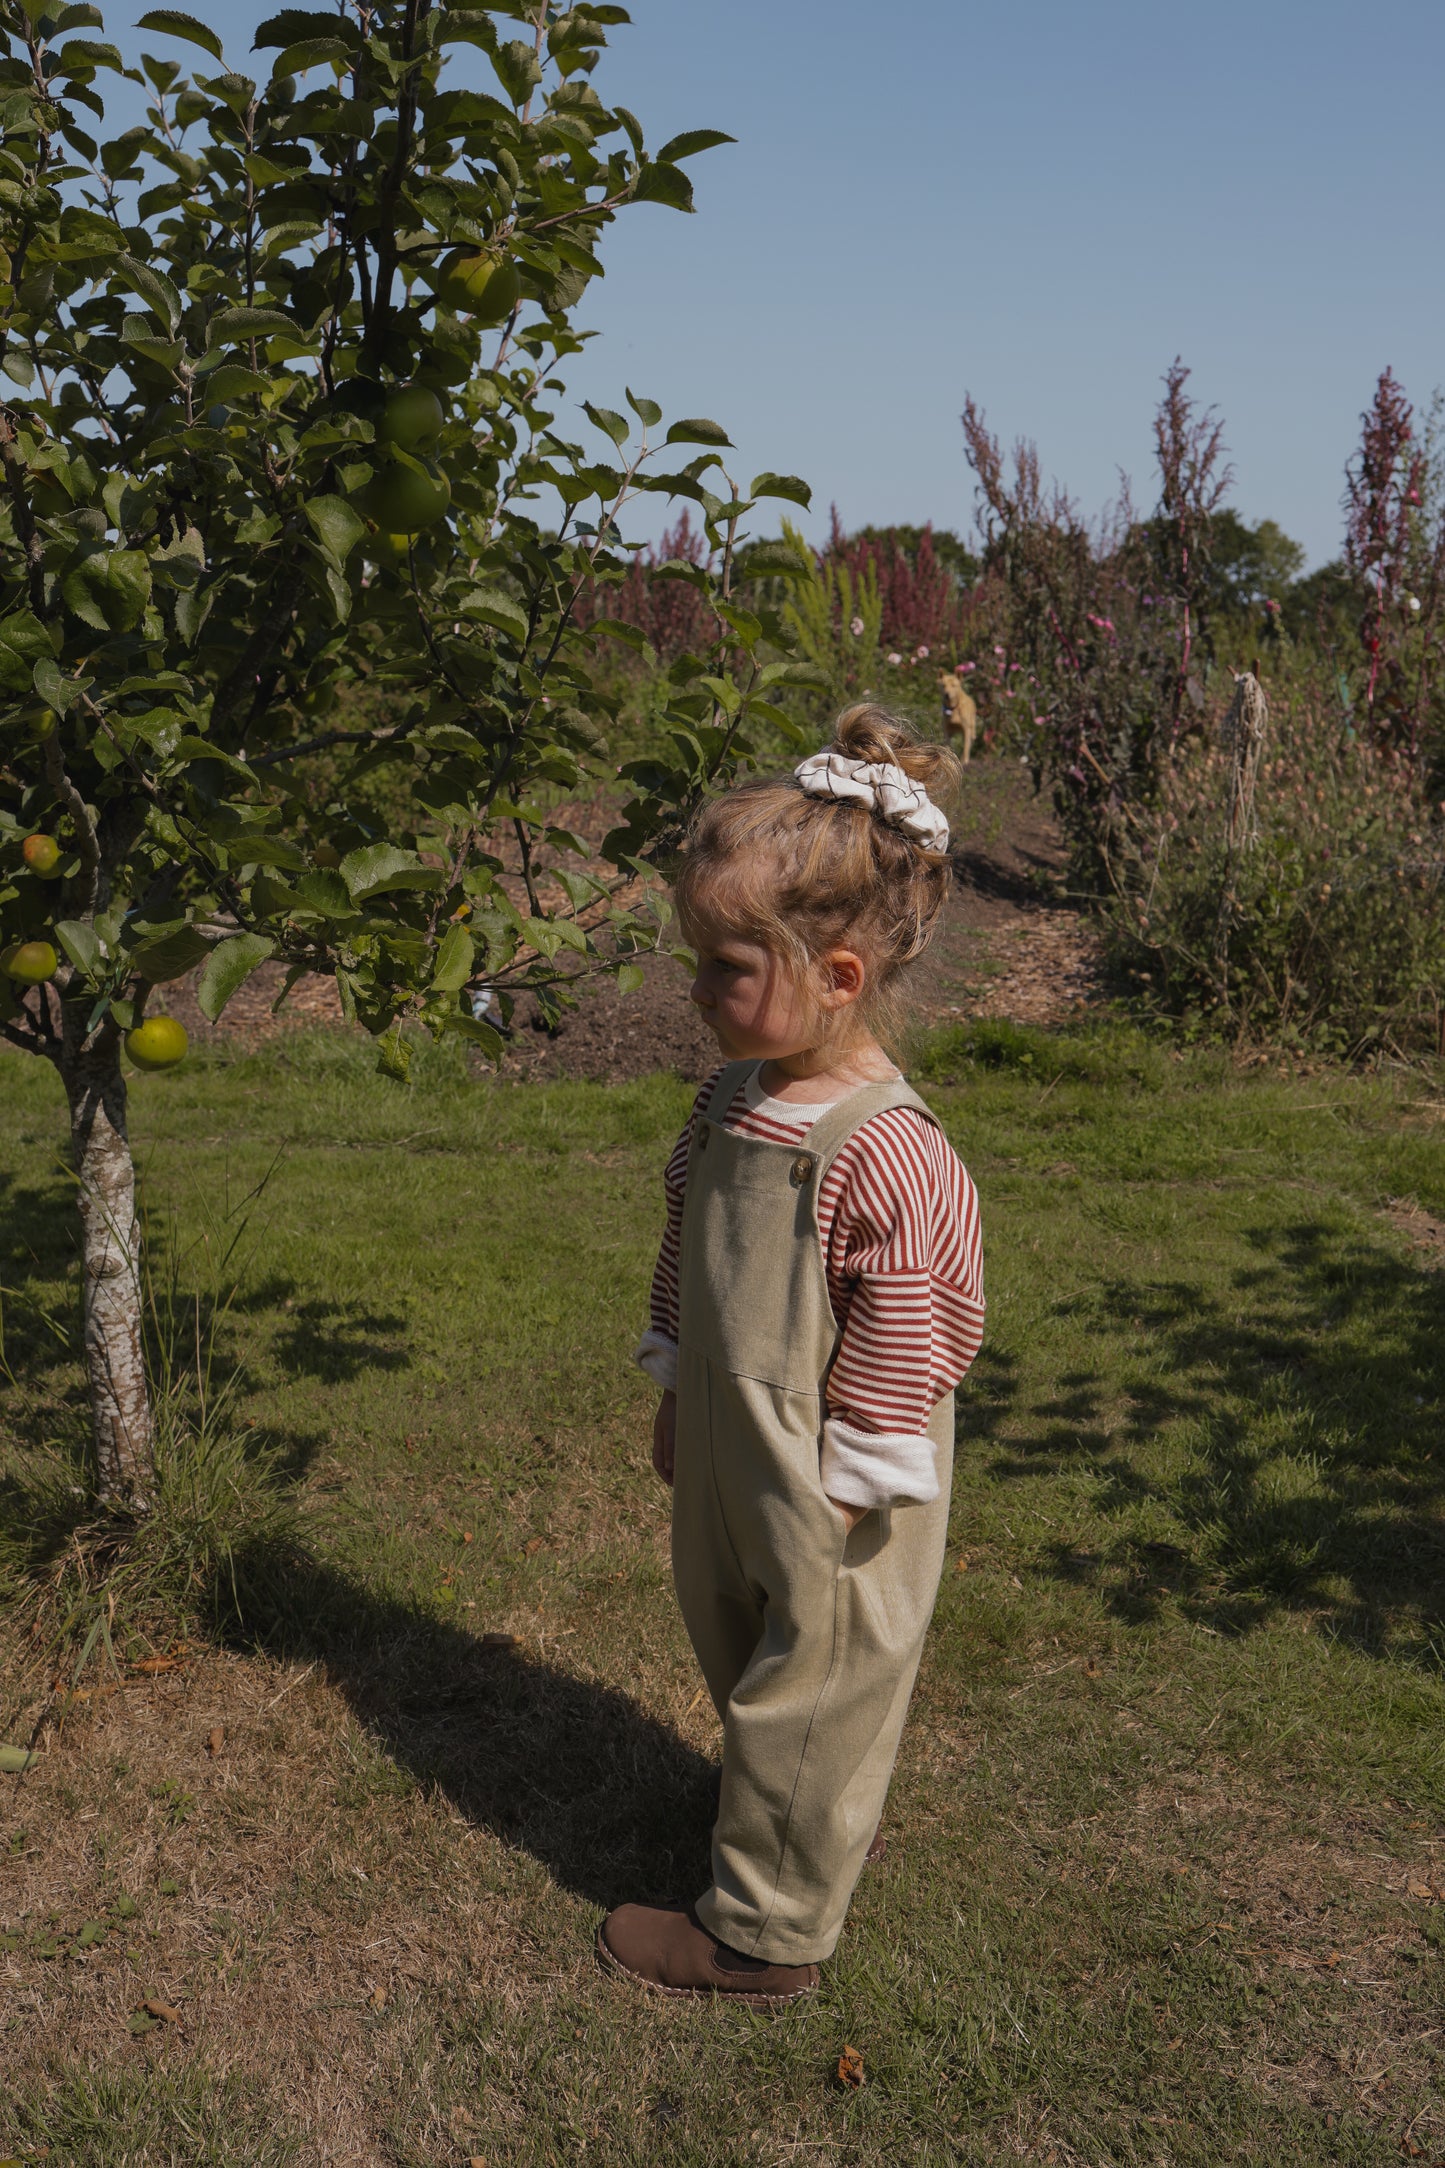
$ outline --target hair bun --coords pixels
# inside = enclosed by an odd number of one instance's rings
[[[831,749],[859,762],[892,764],[924,788],[935,802],[945,803],[956,794],[962,779],[961,765],[954,754],[943,745],[924,739],[907,723],[879,705],[867,702],[850,707],[837,718]]]

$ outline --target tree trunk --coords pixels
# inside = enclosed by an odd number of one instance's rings
[[[140,1265],[140,1229],[135,1206],[134,1172],[126,1125],[126,1097],[117,1032],[108,1025],[86,1051],[67,1045],[61,1067],[68,1098],[82,1232],[83,1318],[100,1502],[110,1507],[143,1512],[150,1505],[153,1475],[153,1423],[145,1370]]]

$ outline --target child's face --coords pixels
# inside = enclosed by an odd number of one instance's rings
[[[816,1045],[823,1015],[850,1002],[861,988],[862,966],[855,957],[842,954],[822,960],[823,988],[809,1000],[778,955],[704,920],[692,925],[698,963],[690,994],[728,1059],[783,1061]]]

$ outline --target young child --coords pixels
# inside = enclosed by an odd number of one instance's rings
[[[968,1174],[883,1049],[899,1028],[903,973],[922,954],[950,883],[946,823],[927,786],[956,779],[957,762],[874,706],[845,712],[830,751],[807,758],[790,778],[747,782],[706,806],[692,829],[676,891],[681,923],[699,958],[692,993],[727,1060],[703,1088],[666,1171],[667,1220],[639,1362],[664,1389],[654,1426],[653,1466],[673,1490],[672,1565],[683,1617],[725,1732],[710,1887],[692,1907],[623,1905],[603,1921],[597,1951],[608,1970],[659,1993],[782,2004],[811,1992],[832,1949],[879,1822],[945,1556],[956,1386],[979,1349],[983,1313],[977,1203]]]

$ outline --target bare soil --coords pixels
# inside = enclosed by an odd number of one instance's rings
[[[919,978],[918,1011],[925,1024],[972,1017],[998,1017],[1045,1028],[1060,1025],[1101,999],[1098,937],[1085,917],[1060,897],[1065,852],[1048,803],[1034,796],[1022,768],[998,760],[977,762],[967,773],[962,814],[956,825],[955,893]],[[689,1005],[680,968],[666,958],[649,958],[642,988],[623,995],[610,980],[593,985],[553,1031],[546,1028],[530,1000],[519,1004],[505,1067],[516,1077],[621,1081],[667,1069],[691,1080],[705,1074],[715,1060],[715,1043]],[[169,988],[166,1004],[200,1045],[217,1040],[257,1044],[295,1027],[320,1024],[345,1029],[333,984],[317,978],[301,981],[278,1014],[272,1012],[284,979],[280,966],[264,966],[237,992],[218,1025],[209,1025],[196,1007],[194,978]],[[571,822],[584,830],[589,826],[586,807]]]

